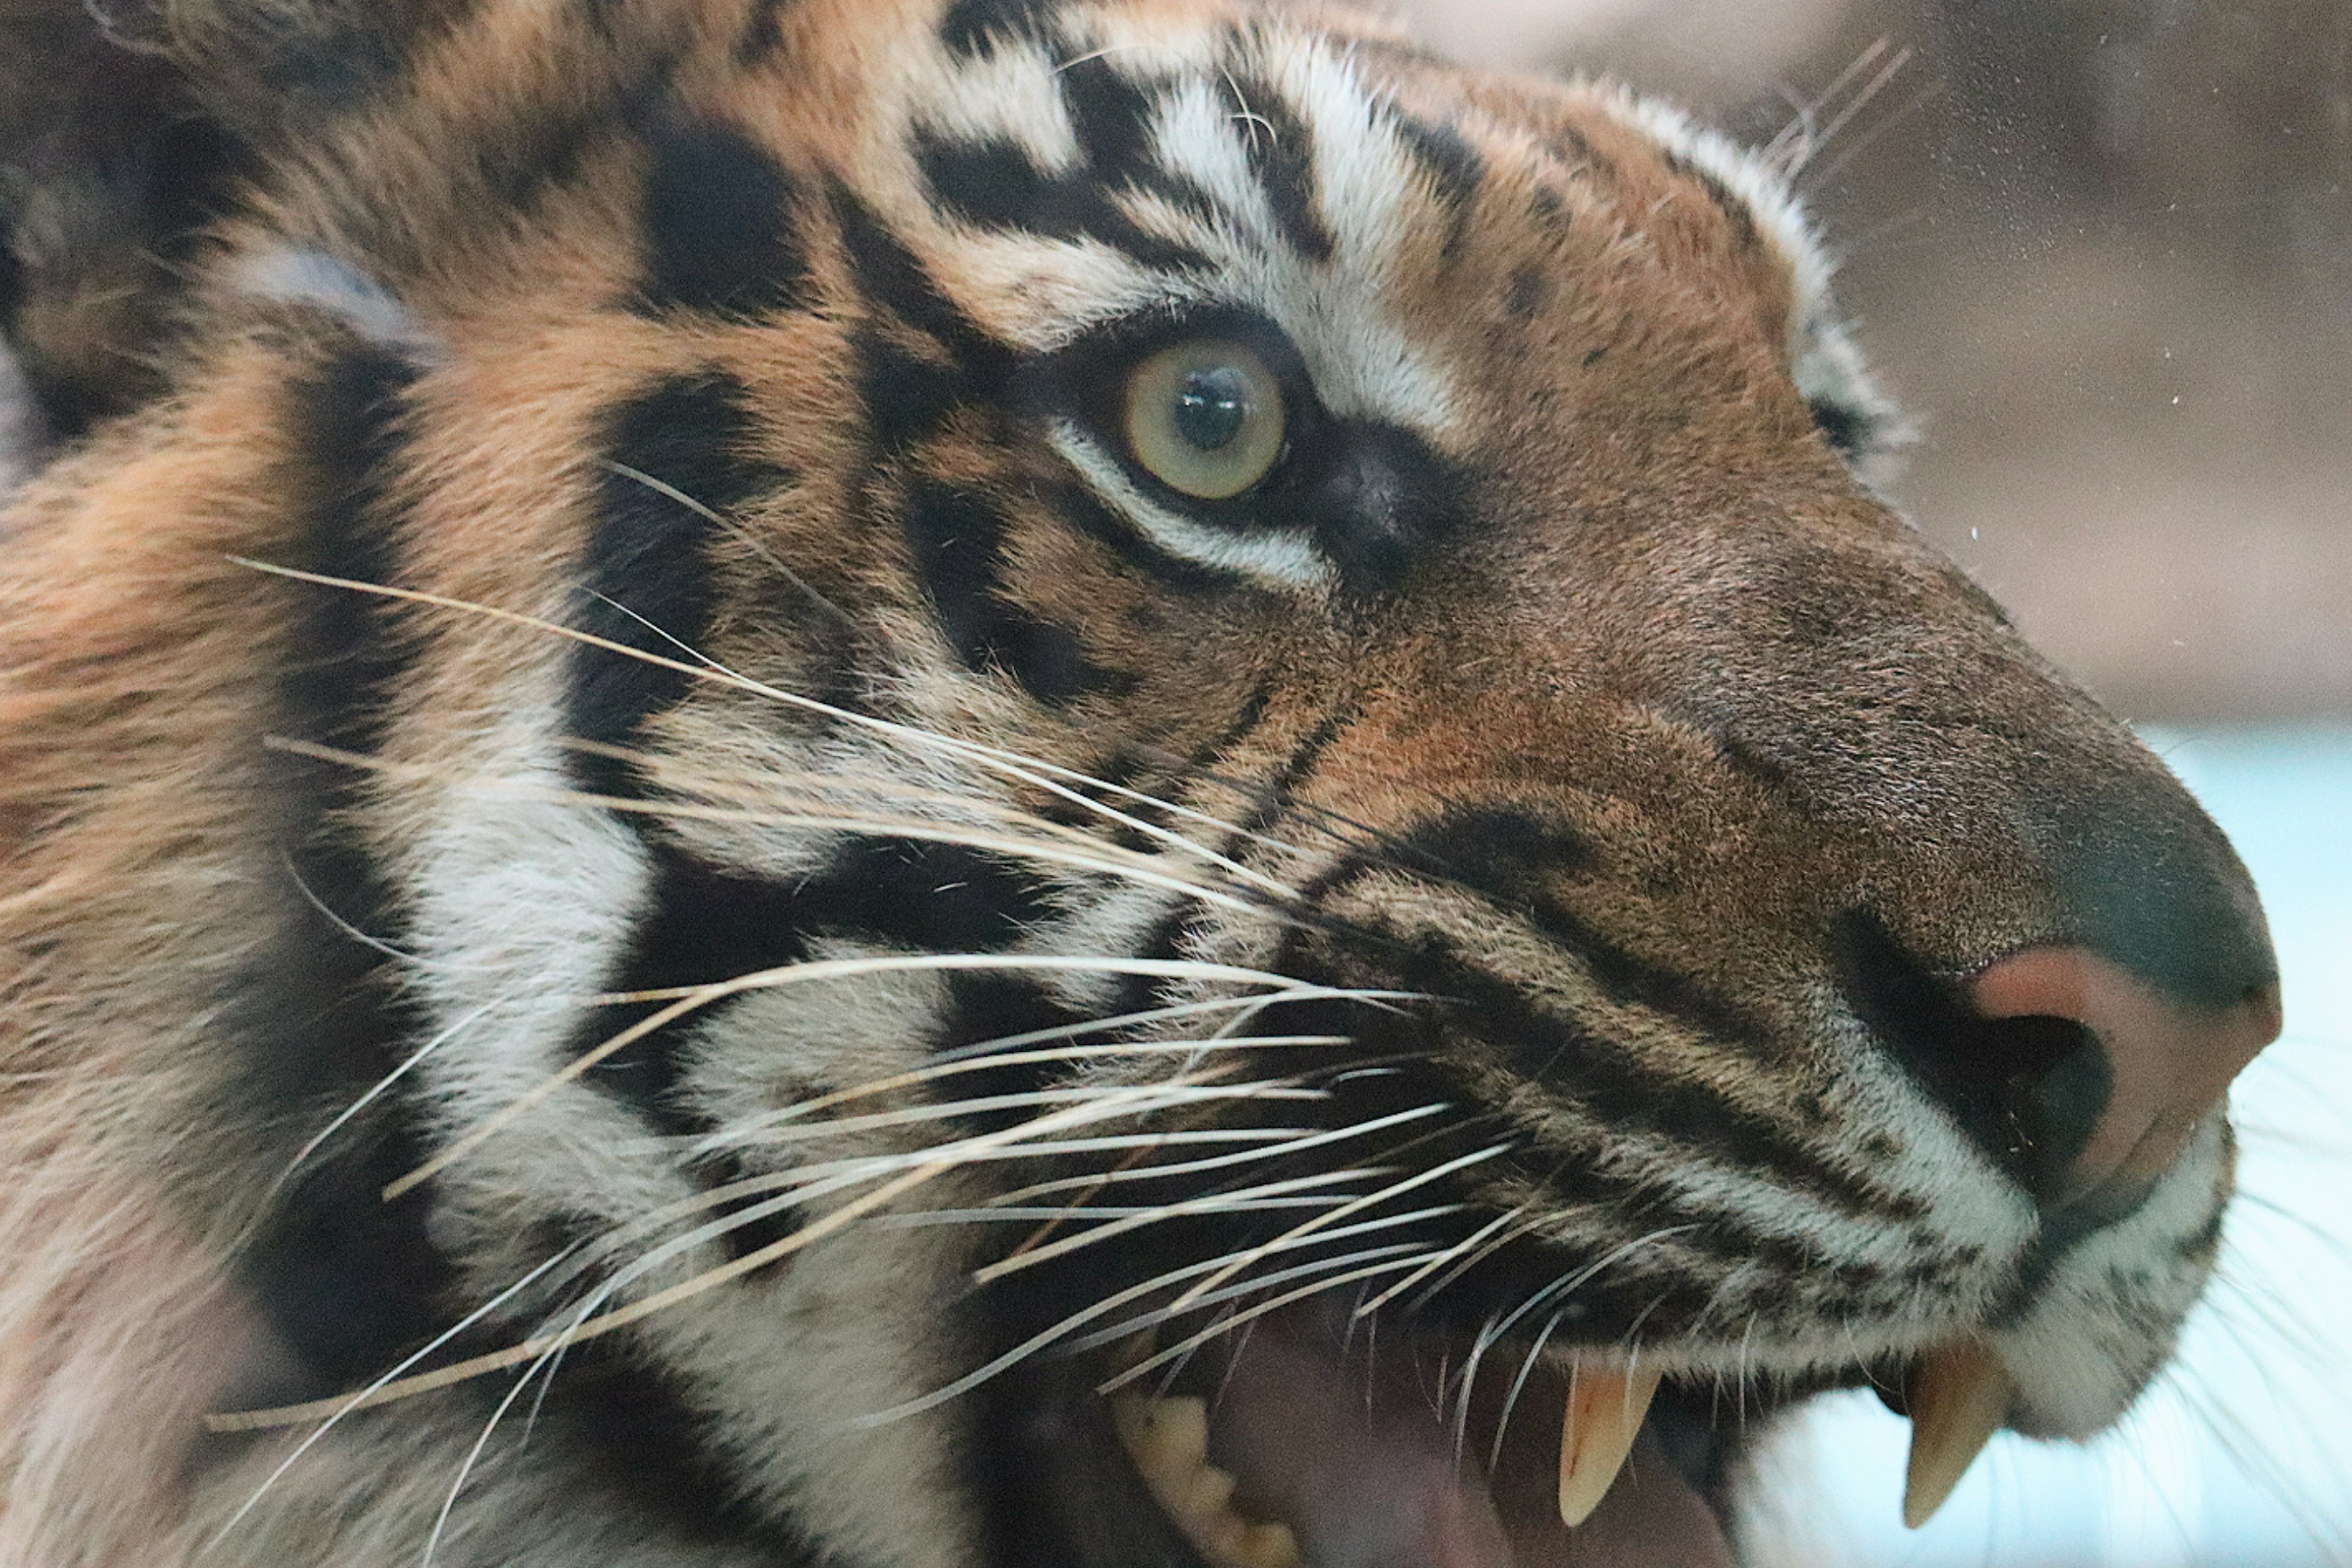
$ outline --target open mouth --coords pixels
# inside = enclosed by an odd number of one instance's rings
[[[1203,1350],[1164,1383],[1139,1377],[1108,1395],[1111,1426],[1149,1496],[1209,1568],[1735,1568],[1730,1494],[1745,1446],[1790,1407],[1832,1387],[1878,1385],[1896,1405],[1907,1400],[1916,1426],[1906,1519],[1932,1512],[2002,1418],[2006,1380],[1958,1350],[1770,1392],[1538,1353],[1528,1346],[1491,1346],[1465,1378],[1463,1355],[1420,1343],[1385,1343],[1342,1311],[1307,1310],[1265,1317],[1221,1348]]]

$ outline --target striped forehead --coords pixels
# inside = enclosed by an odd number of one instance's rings
[[[1234,309],[1264,315],[1292,341],[1326,405],[1339,416],[1404,425],[1444,445],[1456,421],[1456,399],[1444,364],[1391,308],[1391,282],[1405,251],[1446,213],[1397,112],[1352,69],[1339,44],[1275,25],[1154,25],[1129,13],[1074,11],[961,47],[946,39],[900,78],[899,110],[911,148],[919,226],[936,226],[941,243],[927,257],[957,302],[994,334],[1032,352],[1053,352],[1102,325],[1173,309]]]

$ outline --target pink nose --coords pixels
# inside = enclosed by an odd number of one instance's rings
[[[2141,1191],[2168,1165],[2205,1118],[2222,1100],[2232,1079],[2282,1031],[2282,1012],[2275,983],[2252,990],[2233,1004],[2206,1007],[2175,1001],[2114,963],[2082,946],[2027,949],[1994,962],[1970,982],[1970,1000],[1988,1020],[2045,1016],[2083,1026],[2095,1040],[2107,1068],[2107,1096],[2088,1139],[2046,1201],[2053,1208],[2090,1195],[2122,1197]]]

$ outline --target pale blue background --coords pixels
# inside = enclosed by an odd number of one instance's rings
[[[2288,1032],[2242,1079],[2232,1097],[2244,1144],[2241,1197],[2228,1229],[2225,1271],[2187,1331],[2182,1363],[2116,1435],[2084,1450],[1999,1437],[1935,1521],[1915,1535],[1897,1518],[1908,1427],[1864,1394],[1829,1403],[1769,1459],[1789,1490],[1790,1533],[1809,1544],[1780,1550],[1775,1561],[1806,1568],[2280,1568],[2352,1563],[2352,728],[2329,730],[2164,731],[2148,735],[2231,834],[2263,889],[2284,971]]]

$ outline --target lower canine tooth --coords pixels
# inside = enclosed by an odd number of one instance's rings
[[[1937,1511],[2009,1413],[2016,1387],[1990,1348],[1973,1339],[1927,1353],[1920,1363],[1906,1396],[1914,1426],[1902,1513],[1906,1526],[1919,1529]]]
[[[1630,1372],[1580,1366],[1572,1368],[1562,1432],[1558,1497],[1560,1520],[1571,1528],[1583,1522],[1600,1503],[1622,1468],[1659,1386],[1659,1372]]]

